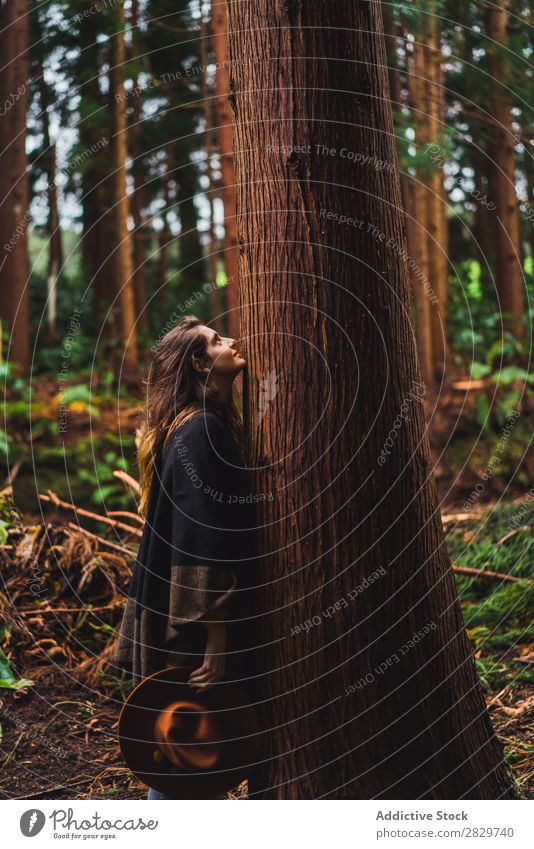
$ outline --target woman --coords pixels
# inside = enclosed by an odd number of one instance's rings
[[[157,343],[147,382],[146,403],[142,426],[138,434],[138,462],[140,477],[140,514],[147,517],[130,585],[115,656],[116,664],[129,672],[135,683],[166,666],[193,666],[188,683],[199,694],[225,677],[252,694],[254,602],[256,537],[256,517],[248,474],[244,466],[242,425],[233,398],[233,381],[246,364],[233,339],[224,338],[193,316],[187,316]],[[148,799],[165,799],[164,795],[150,788]]]

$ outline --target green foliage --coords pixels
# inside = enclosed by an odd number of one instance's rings
[[[482,685],[486,691],[491,692],[499,691],[508,685],[516,686],[534,683],[534,672],[527,667],[521,664],[509,664],[502,662],[496,661],[491,658],[480,658],[475,661],[478,675]]]
[[[128,470],[128,464],[126,459],[113,450],[107,450],[102,457],[94,457],[93,467],[80,468],[78,474],[80,480],[90,485],[91,491],[90,501],[98,505],[104,504],[111,509],[119,508],[124,505],[126,496],[123,485],[112,475],[115,470]]]
[[[497,506],[472,529],[473,538],[465,541],[465,525],[448,536],[447,543],[453,562],[460,565],[512,575],[523,580],[514,583],[455,574],[467,632],[477,651],[477,670],[484,686],[493,691],[508,685],[534,684],[534,671],[530,665],[514,659],[519,655],[520,646],[534,644],[534,624],[532,620],[532,611],[534,603],[534,577],[533,534],[521,530],[500,546],[494,544],[518,526],[517,513],[521,514],[520,524],[534,526],[534,500],[526,498],[521,504]]]
[[[0,688],[15,690],[19,690],[23,688],[33,686],[34,682],[32,680],[24,678],[16,678],[13,674],[8,659],[2,649],[0,649]]]

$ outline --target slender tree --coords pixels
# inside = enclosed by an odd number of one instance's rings
[[[446,204],[443,191],[444,176],[442,155],[432,166],[426,182],[426,193],[425,198],[428,209],[426,218],[428,228],[427,239],[428,269],[432,288],[438,298],[430,311],[432,330],[432,376],[439,380],[443,377],[448,357],[445,329],[447,296],[448,292],[447,279],[448,273]],[[424,107],[427,113],[429,143],[442,148],[444,136],[445,103],[440,32],[436,4],[432,2],[424,23],[424,84],[425,92]]]
[[[157,277],[157,300],[161,314],[160,319],[165,320],[165,308],[168,294],[169,258],[169,248],[173,239],[169,224],[168,215],[171,204],[170,182],[174,167],[173,145],[169,143],[166,147],[162,178],[163,200],[163,206],[161,213],[163,225],[158,234]]]
[[[112,111],[101,88],[99,68],[109,63],[109,44],[99,39],[101,20],[95,15],[83,15],[83,8],[77,4],[76,9],[78,16],[76,29],[72,34],[72,50],[76,57],[68,68],[70,80],[79,87],[80,101],[77,120],[79,140],[72,152],[73,169],[68,165],[69,176],[73,178],[80,171],[79,180],[81,191],[82,220],[81,259],[87,282],[91,288],[93,312],[108,333],[107,313],[113,298],[114,276],[112,259],[114,211],[110,202],[112,191],[112,130],[110,116]],[[81,49],[76,53],[74,48],[77,40]],[[78,156],[82,166],[77,168]]]
[[[28,49],[29,11],[28,0],[10,0],[0,5],[0,50],[2,58],[0,76],[0,103],[2,107],[2,116],[0,120],[0,150],[2,157],[2,166],[0,170],[0,241],[1,249],[0,272],[0,316],[7,321],[10,338],[9,359],[18,363],[24,372],[28,370],[30,361],[27,230],[29,221],[27,163],[25,148],[28,94]]]
[[[417,345],[421,374],[426,384],[430,386],[433,380],[433,347],[431,306],[425,281],[429,287],[429,243],[428,198],[427,187],[419,165],[415,170],[413,181],[410,188],[411,212],[410,225],[408,229],[410,250],[414,261],[414,270],[411,277],[413,295],[416,307],[416,323]],[[407,71],[412,123],[414,127],[415,140],[419,154],[418,161],[423,158],[424,152],[430,143],[429,125],[426,98],[426,77],[424,41],[422,35],[414,40],[411,54],[407,58]],[[428,160],[423,165],[428,170]]]
[[[235,150],[242,328],[250,366],[246,426],[255,491],[267,497],[258,503],[261,533],[260,693],[262,779],[255,775],[250,791],[272,798],[512,798],[513,791],[476,676],[472,648],[465,632],[440,517],[422,406],[420,376],[409,309],[410,298],[398,175],[376,166],[378,162],[396,162],[380,4],[375,0],[365,3],[245,3],[229,0],[231,91],[236,121]],[[368,155],[367,165],[356,167],[342,150]],[[252,73],[246,57],[261,56]],[[393,427],[403,413],[402,434]]]
[[[142,92],[139,84],[139,7],[138,0],[132,0],[130,17],[131,23],[131,48],[133,69],[132,86],[134,92],[138,91],[137,95],[133,97],[129,133],[133,157],[132,166],[132,173],[134,189],[131,196],[131,209],[134,227],[133,238],[133,272],[136,324],[139,330],[148,328],[148,314],[146,302],[145,260],[145,223],[143,217],[143,197],[144,173],[142,157],[141,135],[142,123]]]
[[[493,120],[490,132],[490,151],[491,159],[490,186],[499,221],[495,230],[496,247],[495,256],[495,276],[500,310],[506,315],[504,324],[519,335],[524,335],[525,328],[524,321],[523,276],[521,262],[521,252],[518,203],[516,192],[516,139],[513,131],[510,96],[507,89],[507,67],[503,52],[508,43],[508,12],[511,0],[500,0],[486,5],[485,19],[491,80],[490,108]]]
[[[56,340],[57,296],[58,278],[63,265],[63,254],[58,205],[56,145],[51,141],[49,111],[51,104],[51,94],[44,77],[43,64],[37,63],[37,84],[39,89],[43,138],[43,165],[47,183],[48,208],[47,225],[48,249],[47,280],[47,302],[48,336],[50,341]]]
[[[150,131],[150,148],[159,143],[161,149],[172,142],[175,167],[173,177],[176,187],[173,212],[179,218],[180,232],[176,241],[178,273],[173,275],[173,284],[178,288],[181,300],[200,290],[207,281],[207,271],[203,248],[200,224],[202,217],[198,197],[201,193],[199,148],[203,137],[200,133],[202,117],[202,79],[207,70],[200,59],[199,36],[198,3],[190,3],[179,9],[167,0],[148,0],[145,13],[147,24],[144,34],[145,48],[148,52],[147,64],[159,84],[146,93],[147,109],[151,108],[151,97],[156,99],[157,109]],[[160,155],[152,165],[152,172],[159,173]]]
[[[121,380],[134,385],[139,382],[134,286],[130,236],[128,227],[129,204],[126,186],[127,141],[126,136],[126,109],[123,76],[126,57],[124,35],[125,18],[124,11],[124,0],[117,2],[117,30],[113,37],[112,66],[110,70],[110,91],[113,95],[114,102],[113,111],[113,145],[114,161],[113,182],[115,206],[114,248],[115,288],[120,309],[120,324],[124,351],[121,355]]]

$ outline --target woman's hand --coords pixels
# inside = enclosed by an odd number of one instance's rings
[[[202,623],[207,630],[207,639],[204,660],[202,666],[192,671],[189,677],[189,683],[198,694],[208,689],[223,678],[225,671],[226,633],[226,625],[224,621],[208,623]]]

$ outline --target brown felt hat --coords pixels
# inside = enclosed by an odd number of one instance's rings
[[[243,691],[233,684],[220,682],[205,692],[197,695],[187,681],[193,667],[169,667],[144,679],[131,691],[120,713],[118,729],[120,749],[127,765],[142,782],[160,792],[175,799],[213,799],[236,787],[245,778],[255,762],[258,748],[259,727],[255,712]]]

